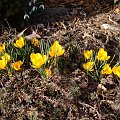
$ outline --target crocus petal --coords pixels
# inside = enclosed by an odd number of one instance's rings
[[[55,41],[53,44],[49,53],[51,57],[57,57],[63,55],[64,51],[65,51],[62,47],[58,42],[59,41]]]
[[[112,68],[113,73],[119,77],[120,79],[120,66],[117,66]]]
[[[117,68],[118,67],[113,67],[112,70],[114,74],[116,74]]]
[[[109,56],[107,56],[107,52],[102,48],[99,49],[101,50],[99,50],[97,55],[97,59],[101,61],[107,60],[111,57]]]
[[[14,43],[14,46],[18,48],[20,48],[24,47],[24,41],[23,37],[20,37],[17,41],[16,39],[16,43]]]
[[[5,68],[6,66],[6,62],[4,60],[0,60],[0,70]]]
[[[1,57],[3,61],[4,60],[6,63],[7,65],[7,62],[11,61],[10,60],[10,56],[6,53]]]
[[[94,62],[88,62],[84,64],[83,63],[83,68],[89,71],[93,71],[94,69],[93,70]]]
[[[47,59],[47,56],[45,55],[43,55],[43,62],[45,63]]]
[[[34,68],[39,68],[46,62],[47,58],[47,56],[45,55],[41,55],[40,53],[36,53],[35,55],[35,53],[31,53],[30,57],[31,59],[33,69]]]
[[[1,46],[0,44],[0,53],[4,51],[5,51],[5,44],[4,42]]]
[[[57,51],[57,49],[59,45],[58,41],[56,41],[54,42],[52,47],[53,51]]]
[[[103,74],[111,74],[112,72],[112,70],[110,66],[109,68],[109,64],[105,64],[101,72]]]
[[[106,60],[110,59],[110,56],[108,56],[107,55]]]
[[[31,53],[30,58],[31,58],[31,62],[34,63],[38,62],[40,58],[41,59],[42,59],[42,55],[40,53],[36,53],[35,55],[35,53]]]
[[[65,50],[64,49],[62,50],[56,54],[58,55],[56,56],[60,56],[64,54]]]
[[[92,50],[88,51],[90,50],[85,50],[84,52],[84,56],[87,60],[88,59],[90,58],[92,54]]]
[[[54,57],[55,55],[53,51],[50,51],[49,53],[51,57]]]
[[[19,60],[19,61],[11,64],[12,68],[16,70],[17,71],[21,69],[22,68],[20,68],[23,63],[23,62]]]

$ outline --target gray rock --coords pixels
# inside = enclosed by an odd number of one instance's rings
[[[69,11],[68,10],[67,8],[57,7],[59,8],[45,8],[42,12],[44,13],[42,14],[53,15],[58,15],[65,14]]]

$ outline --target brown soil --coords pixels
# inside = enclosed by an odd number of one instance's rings
[[[96,51],[101,47],[103,47],[107,50],[109,55],[112,56],[116,55],[114,61],[115,63],[118,59],[120,48],[120,13],[115,13],[115,8],[120,8],[120,4],[113,6],[109,4],[101,4],[95,3],[95,6],[81,8],[75,7],[68,10],[66,14],[58,15],[60,14],[41,15],[41,23],[29,24],[27,25],[28,29],[25,34],[29,34],[31,32],[31,28],[35,30],[36,28],[39,35],[44,39],[49,39],[53,42],[55,40],[59,40],[61,44],[65,47],[66,52],[64,57],[60,59],[64,62],[60,65],[61,71],[58,71],[58,69],[54,69],[54,74],[51,78],[45,81],[41,77],[34,69],[29,69],[22,71],[15,77],[9,78],[6,76],[1,77],[0,84],[0,112],[1,120],[120,120],[120,80],[113,75],[109,82],[101,83],[101,81],[96,81],[86,76],[86,74],[82,67],[83,62],[83,49],[92,49]],[[8,31],[6,28],[2,27],[2,35],[0,39],[3,40],[4,37],[9,38],[11,34],[15,34],[15,30],[13,28],[7,35]],[[104,24],[109,24],[115,27],[115,29],[105,29],[101,27]],[[98,84],[102,84],[107,90],[106,92],[102,91],[98,92]]]

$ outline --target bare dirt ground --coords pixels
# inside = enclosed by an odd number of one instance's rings
[[[30,26],[26,34],[29,34],[31,31],[31,26],[33,30],[37,29],[37,33],[44,39],[49,39],[52,41],[59,40],[61,44],[65,47],[66,52],[63,58],[60,59],[64,62],[60,67],[60,72],[56,67],[54,70],[54,75],[48,80],[44,81],[36,71],[32,69],[28,69],[19,73],[16,77],[9,78],[6,76],[1,77],[0,84],[0,119],[3,120],[120,120],[120,81],[113,76],[108,76],[113,78],[106,78],[111,81],[108,81],[102,84],[108,89],[104,94],[104,91],[100,92],[98,91],[97,87],[102,81],[95,81],[86,76],[86,74],[82,67],[83,62],[83,50],[88,49],[92,49],[96,51],[101,47],[103,47],[107,50],[108,54],[115,57],[114,61],[118,60],[120,49],[120,11],[118,12],[116,14],[115,9],[118,8],[120,9],[120,3],[115,6],[106,5],[101,7],[97,5],[93,8],[93,5],[91,8],[91,13],[87,8],[81,9],[76,7],[69,9],[68,14],[57,15],[53,14],[48,16],[41,16],[41,23]],[[6,28],[2,28],[2,32],[1,41],[4,37],[8,38],[10,34],[7,34],[8,30]],[[13,35],[15,33],[14,29],[10,31]],[[109,27],[103,26],[106,24],[111,26]]]

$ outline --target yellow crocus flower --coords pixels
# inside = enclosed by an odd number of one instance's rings
[[[110,66],[108,65],[110,64],[105,64],[101,72],[103,74],[111,74],[112,72],[112,70]]]
[[[116,66],[118,67],[113,67],[112,69],[113,73],[119,77],[120,79],[120,66]]]
[[[16,70],[17,71],[21,69],[21,65],[24,63],[20,60],[19,61],[11,64],[12,68]]]
[[[45,55],[41,55],[40,53],[36,53],[35,55],[35,53],[31,53],[30,55],[31,61],[33,65],[31,66],[34,68],[39,68],[46,62],[47,58],[47,56]]]
[[[55,41],[53,44],[49,53],[51,57],[57,57],[63,55],[65,51],[59,43],[58,41]]]
[[[0,70],[5,68],[6,66],[6,62],[4,60],[0,60]]]
[[[7,65],[7,62],[11,61],[10,60],[10,56],[6,53],[1,57],[3,61],[4,60],[6,63]]]
[[[32,39],[32,43],[34,46],[38,46],[39,44],[39,42],[37,38],[36,37]]]
[[[107,60],[111,57],[109,56],[107,56],[107,52],[102,48],[99,49],[101,50],[99,50],[97,55],[97,59],[101,61]]]
[[[94,62],[88,62],[84,64],[83,63],[83,68],[87,70],[88,71],[93,71],[94,69],[93,70],[94,64]]]
[[[0,44],[0,52],[1,54],[4,50],[5,52],[5,44],[4,42],[1,46]]]
[[[85,50],[84,52],[84,56],[87,60],[88,59],[90,58],[92,54],[92,50],[88,51],[90,50]]]
[[[25,38],[21,37],[15,41],[17,42],[13,44],[15,45],[14,46],[18,48],[20,48],[24,47],[24,39]]]
[[[53,74],[52,73],[51,69],[45,69],[46,76],[49,77]]]

